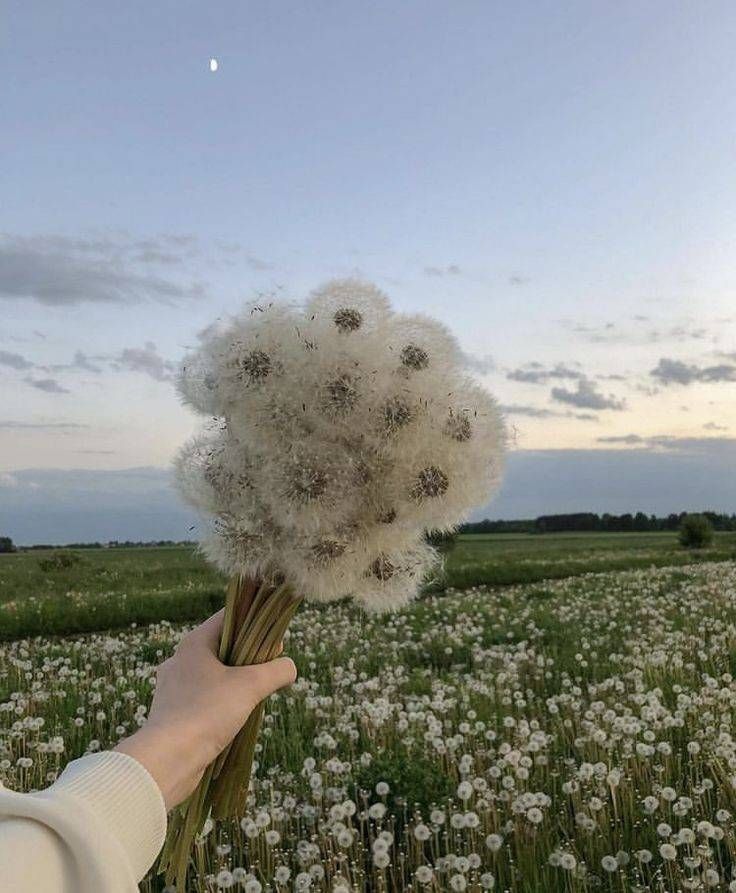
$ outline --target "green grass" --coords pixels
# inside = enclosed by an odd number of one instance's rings
[[[222,605],[224,579],[190,547],[78,550],[79,561],[69,568],[43,569],[50,552],[38,551],[0,555],[0,639],[49,634],[65,634],[115,628],[158,621],[184,622],[203,618]],[[444,567],[428,585],[428,591],[531,583],[597,572],[680,565],[702,561],[721,561],[736,558],[736,533],[719,533],[711,547],[694,553],[679,548],[675,533],[607,534],[530,534],[462,535],[446,559]]]
[[[191,893],[220,893],[214,878],[222,871],[247,869],[267,893],[295,891],[297,873],[316,867],[309,891],[328,893],[346,887],[352,893],[480,893],[488,889],[513,893],[672,893],[689,890],[728,890],[736,860],[736,679],[736,562],[698,563],[691,566],[594,574],[515,586],[431,594],[392,616],[365,615],[351,605],[301,606],[285,645],[300,669],[297,684],[269,700],[245,822],[217,822],[196,846],[186,889]],[[13,790],[44,788],[70,758],[110,746],[135,729],[150,700],[155,665],[172,653],[185,627],[165,622],[107,633],[68,637],[42,636],[0,644],[0,781]],[[391,841],[386,868],[376,864],[372,847],[381,833]],[[164,882],[150,871],[140,893],[162,893]],[[435,882],[424,886],[415,875],[420,866],[434,868]],[[277,885],[274,878],[280,864],[292,870],[290,883]],[[663,844],[675,851],[674,860],[663,854]]]
[[[718,533],[711,548],[694,551],[684,550],[678,545],[676,532],[655,533],[569,533],[534,535],[522,534],[461,535],[446,563],[445,573],[438,582],[439,588],[448,587],[463,589],[476,585],[506,585],[536,582],[549,579],[560,579],[587,573],[691,564],[700,561],[722,561],[736,559],[736,532]]]

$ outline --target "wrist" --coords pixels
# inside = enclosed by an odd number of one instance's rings
[[[158,786],[168,810],[182,802],[195,786],[208,762],[196,742],[196,738],[183,729],[176,729],[169,725],[160,725],[149,719],[138,731],[121,741],[114,749],[135,759],[147,770]]]

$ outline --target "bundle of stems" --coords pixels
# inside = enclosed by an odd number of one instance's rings
[[[170,817],[166,841],[160,858],[159,869],[166,877],[166,884],[176,883],[177,890],[186,890],[186,878],[194,841],[210,815],[216,819],[226,819],[242,814],[245,808],[257,738],[262,722],[264,707],[263,702],[253,710],[245,724],[230,744],[207,769],[196,790]],[[242,574],[232,577],[227,587],[223,626],[219,649],[219,659],[229,666],[242,666],[270,661],[279,655],[286,630],[301,600],[285,582],[255,579]]]

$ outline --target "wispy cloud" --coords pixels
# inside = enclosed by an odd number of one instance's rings
[[[9,420],[0,420],[0,430],[46,430],[44,431],[70,429],[68,430],[88,428],[90,425],[71,422],[48,422],[42,421],[36,422],[32,422]]]
[[[157,251],[150,245],[143,251],[139,250],[141,244],[122,236],[97,239],[75,239],[52,235],[25,236],[0,235],[0,298],[34,300],[44,304],[60,306],[91,302],[114,304],[147,301],[173,303],[181,300],[201,297],[205,291],[198,282],[174,280],[149,271],[148,266],[154,262],[161,264],[164,257],[182,257],[171,250],[158,250],[158,259],[153,258]]]
[[[597,442],[608,444],[619,444],[632,445],[644,443],[646,439],[636,434],[626,434],[628,435],[616,436],[602,436],[597,438]]]
[[[595,383],[582,377],[577,382],[576,390],[572,391],[561,387],[552,388],[551,396],[554,400],[581,408],[596,410],[611,410],[620,411],[625,408],[625,402],[611,395],[605,395],[599,391]]]
[[[28,377],[24,380],[33,387],[41,391],[52,394],[67,394],[71,392],[68,389],[59,384],[57,380],[53,378],[34,379],[30,377]]]
[[[668,385],[672,384],[687,385],[697,382],[731,382],[736,381],[736,364],[720,364],[702,367],[669,358],[661,358],[655,368],[650,371],[651,376],[663,384]]]
[[[116,368],[142,373],[158,381],[166,381],[171,379],[176,369],[176,364],[163,358],[158,352],[156,345],[152,342],[146,342],[143,348],[125,348],[112,364]]]
[[[571,411],[560,411],[538,406],[523,404],[506,404],[500,406],[501,411],[507,415],[524,416],[532,418],[573,418],[584,421],[597,421],[599,417],[590,413],[578,413]]]
[[[0,351],[0,365],[4,365],[17,370],[27,370],[33,368],[34,364],[20,354],[6,351]]]
[[[451,264],[443,267],[437,266],[425,266],[423,272],[428,276],[433,277],[456,276],[461,274],[461,268],[456,264]]]
[[[584,378],[583,372],[560,363],[553,367],[549,368],[538,362],[532,362],[507,373],[507,379],[525,383],[543,384],[552,379],[567,380],[576,380]]]
[[[632,433],[621,436],[602,436],[597,438],[597,442],[610,445],[618,444],[651,450],[684,453],[692,455],[701,455],[705,453],[714,453],[718,451],[733,451],[736,447],[736,438],[724,436],[700,437],[693,437],[669,435],[659,435],[645,436]]]
[[[49,366],[39,367],[51,372],[68,371],[85,371],[98,374],[103,371],[101,366],[97,364],[101,361],[108,361],[111,357],[103,356],[90,357],[81,350],[77,350],[71,362],[63,364],[54,364]],[[92,362],[93,358],[96,362]]]
[[[576,335],[593,344],[653,344],[671,342],[682,343],[690,341],[702,341],[712,338],[714,333],[700,322],[690,321],[656,324],[648,316],[636,315],[625,323],[610,321],[591,324],[577,323],[570,320],[565,320],[561,322]]]

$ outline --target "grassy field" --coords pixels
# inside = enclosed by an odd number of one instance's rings
[[[124,627],[133,622],[141,624],[163,620],[182,622],[205,617],[222,604],[223,579],[203,562],[195,550],[187,547],[163,548],[78,550],[78,563],[66,569],[43,570],[50,553],[36,551],[0,556],[0,639],[53,633],[64,634]],[[477,585],[506,585],[562,578],[591,572],[680,565],[697,561],[722,561],[736,558],[736,533],[719,533],[713,546],[696,554],[679,549],[674,533],[648,534],[600,534],[484,535],[460,537],[444,566],[426,588],[434,592]]]
[[[241,821],[207,825],[193,856],[188,891],[357,891],[620,891],[729,890],[736,851],[736,564],[723,561],[676,568],[610,572],[536,584],[431,595],[390,619],[363,617],[349,607],[305,608],[297,615],[287,646],[301,672],[296,686],[270,701],[251,801]],[[109,634],[16,641],[0,648],[4,727],[0,742],[0,779],[11,788],[27,789],[46,785],[70,757],[109,746],[142,722],[150,696],[155,665],[174,648],[183,628],[165,622]],[[142,885],[143,892],[163,889],[153,872]]]
[[[348,605],[301,607],[286,644],[300,671],[297,685],[269,702],[250,801],[239,821],[207,824],[193,854],[187,890],[193,893],[319,891],[323,893],[405,893],[497,890],[532,893],[717,890],[736,891],[736,566],[733,536],[720,536],[712,549],[694,557],[677,549],[672,535],[499,536],[462,539],[447,560],[446,579],[409,608],[388,618],[367,617]],[[74,757],[111,746],[144,721],[158,663],[174,649],[188,623],[220,602],[221,582],[189,548],[82,552],[82,562],[67,570],[43,571],[39,552],[0,557],[0,581],[6,637],[17,622],[18,636],[0,645],[0,782],[20,791],[44,787]],[[105,631],[52,636],[55,623]],[[508,585],[456,587],[485,573]],[[165,889],[153,871],[140,886],[143,893]]]

